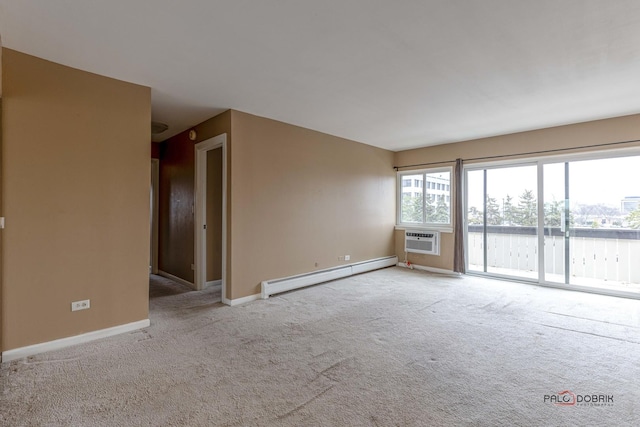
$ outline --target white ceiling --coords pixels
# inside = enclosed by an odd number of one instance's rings
[[[170,125],[159,141],[231,108],[393,150],[407,149],[640,112],[640,0],[183,0],[0,0],[0,34],[6,47],[77,68],[152,87],[152,118]]]

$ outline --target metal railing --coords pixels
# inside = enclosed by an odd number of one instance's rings
[[[569,242],[570,254],[570,274],[573,280],[585,279],[624,284],[640,284],[640,230],[620,229],[607,229],[573,228],[570,232]],[[538,240],[536,227],[499,226],[487,226],[487,270],[504,270],[505,275],[512,272],[518,275],[535,278],[539,269],[538,262]],[[558,279],[564,276],[564,234],[559,227],[549,227],[544,230],[544,253],[545,275]],[[484,265],[484,246],[482,226],[469,225],[467,245],[468,251],[468,260],[471,270]]]

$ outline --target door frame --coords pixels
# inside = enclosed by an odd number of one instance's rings
[[[194,283],[197,290],[203,290],[206,284],[206,220],[207,152],[214,149],[222,149],[222,265],[221,301],[226,301],[226,292],[227,226],[227,134],[224,133],[195,144],[195,197],[194,210],[195,214],[194,241],[195,246],[194,257]]]
[[[151,158],[151,184],[152,188],[151,199],[151,256],[150,265],[152,274],[158,274],[158,238],[159,230],[158,226],[159,214],[159,159]]]

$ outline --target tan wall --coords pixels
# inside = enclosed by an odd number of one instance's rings
[[[232,110],[232,180],[231,231],[233,241],[231,254],[233,282],[230,298],[235,299],[258,293],[261,281],[394,254],[393,228],[395,220],[395,176],[392,152],[275,121]],[[351,262],[338,261],[338,256],[351,255]]]
[[[8,226],[3,231],[2,292],[2,325],[3,351],[145,319],[148,315],[150,89],[73,69],[10,50],[3,49],[3,176],[4,212]],[[91,309],[71,313],[71,301],[91,299]]]
[[[207,152],[207,214],[206,225],[207,223],[206,238],[207,269],[206,280],[209,281],[220,280],[222,277],[222,203],[222,148],[218,148]]]
[[[640,115],[627,116],[545,129],[476,140],[403,151],[395,153],[395,166],[401,166],[425,163],[455,161],[456,157],[465,160],[474,158],[517,154],[569,148],[564,154],[592,151],[609,150],[622,146],[612,146],[592,148],[578,148],[583,146],[640,140]],[[452,270],[453,266],[453,233],[443,233],[441,237],[441,256],[437,257],[410,253],[409,260],[415,264]],[[400,259],[404,259],[404,242],[401,231],[396,231],[396,253]],[[544,154],[526,155],[510,157],[513,158],[539,157]],[[467,163],[492,161],[490,159],[483,160],[465,161]],[[624,144],[628,147],[636,146],[640,147],[638,143]]]
[[[231,152],[230,146],[231,134],[231,112],[227,111],[192,128],[197,131],[197,139],[193,141],[189,140],[187,130],[161,143],[159,199],[159,269],[188,281],[194,284],[194,273],[191,269],[194,259],[194,218],[192,207],[195,200],[194,186],[195,174],[195,144],[226,132],[228,144],[227,155],[228,160]],[[227,267],[227,282],[230,283],[231,273]],[[227,240],[229,247],[230,241],[229,234]],[[227,174],[229,174],[231,169],[227,168]],[[230,184],[228,179],[228,188]]]
[[[441,233],[441,251],[439,256],[413,253],[404,254],[404,230],[395,230],[395,254],[397,255],[399,262],[404,262],[407,260],[414,264],[418,265],[447,270],[452,270],[453,266],[454,246],[452,233]]]

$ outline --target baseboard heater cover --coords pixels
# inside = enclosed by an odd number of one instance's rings
[[[265,281],[262,282],[261,291],[261,298],[266,299],[271,295],[289,291],[357,274],[397,265],[398,261],[397,256],[390,256],[332,268],[299,275]]]

